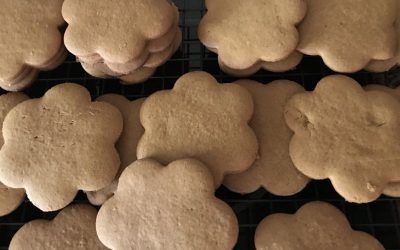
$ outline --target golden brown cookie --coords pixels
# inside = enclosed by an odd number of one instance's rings
[[[9,112],[4,121],[3,128],[4,144],[0,151],[0,181],[9,187],[25,189],[29,198],[34,205],[44,211],[53,211],[63,208],[72,201],[78,190],[91,191],[98,190],[110,184],[117,173],[120,163],[119,157],[114,146],[122,130],[122,117],[119,111],[111,105],[103,102],[91,102],[90,94],[85,88],[76,84],[67,83],[58,85],[48,90],[42,98],[28,100],[18,105]]]
[[[32,250],[51,249],[80,250],[84,250],[88,249],[93,250],[107,249],[98,239],[95,226],[97,211],[95,208],[88,205],[80,204],[72,205],[64,209],[51,221],[39,219],[29,222],[17,231],[12,240],[9,247],[10,250],[19,250],[28,249]]]
[[[123,0],[119,1],[89,0],[83,2],[79,0],[66,0],[63,5],[62,14],[64,18],[69,25],[64,36],[65,44],[69,51],[75,55],[80,56],[89,56],[97,53],[106,61],[118,63],[124,63],[128,62],[142,54],[146,49],[148,42],[161,37],[168,32],[175,20],[176,14],[175,6],[169,1],[165,0]]]
[[[285,80],[277,80],[265,85],[254,81],[246,80],[234,82],[247,89],[253,97],[254,105],[254,113],[249,125],[254,131],[257,137],[259,144],[259,156],[250,168],[241,173],[226,176],[224,180],[224,185],[229,189],[235,192],[244,193],[251,193],[261,187],[276,195],[292,195],[302,190],[307,184],[309,179],[298,171],[293,164],[289,155],[289,143],[293,133],[287,126],[284,117],[284,108],[288,99],[295,94],[304,92],[304,88],[297,83]]]
[[[118,179],[121,172],[130,164],[136,160],[136,150],[138,142],[144,132],[144,130],[140,122],[140,109],[142,104],[145,99],[144,98],[138,99],[134,101],[130,101],[123,96],[115,94],[107,94],[97,98],[97,101],[106,102],[113,105],[121,112],[123,119],[123,129],[120,137],[116,144],[116,147],[120,156],[121,164],[119,172],[111,185],[102,189],[97,191],[87,192],[87,196],[91,204],[96,205],[101,205],[114,194],[118,184]]]
[[[265,250],[269,249],[284,250],[320,250],[357,249],[384,250],[384,247],[372,236],[364,232],[353,230],[342,212],[330,204],[323,202],[316,201],[310,202],[304,205],[294,214],[286,214],[280,213],[269,215],[261,221],[256,230],[255,237],[255,245],[257,250]]]
[[[303,18],[306,12],[306,5],[304,0],[250,0],[246,1],[238,0],[206,0],[207,12],[199,24],[198,36],[202,43],[207,47],[217,51],[219,59],[223,64],[232,69],[241,70],[247,69],[262,61],[275,62],[286,58],[295,51],[298,41],[298,34],[296,26]]]
[[[381,91],[366,91],[355,81],[348,77],[339,75],[322,78],[313,92],[296,94],[289,101],[286,107],[285,116],[288,126],[294,131],[289,150],[291,158],[297,169],[307,176],[313,179],[330,179],[337,192],[350,202],[363,203],[372,201],[378,198],[388,183],[400,181],[400,159],[398,155],[400,148],[400,134],[398,129],[400,125],[400,102],[391,95]]]
[[[114,196],[104,203],[97,216],[96,227],[99,238],[107,247],[117,250],[124,249],[160,249],[164,250],[187,249],[195,250],[211,249],[226,250],[234,248],[238,235],[238,223],[235,215],[228,205],[214,196],[214,185],[213,178],[205,165],[195,159],[183,159],[172,162],[168,166],[164,166],[153,160],[138,160],[124,170],[121,176],[118,188]]]
[[[13,189],[6,186],[0,182],[0,217],[8,214],[15,210],[21,203],[25,196],[25,191],[22,189]],[[0,96],[0,131],[2,127],[4,119],[11,109],[20,103],[30,98],[21,93],[7,93],[9,94],[4,94]],[[2,133],[0,133],[0,148],[4,142]]]
[[[44,65],[59,52],[60,47],[65,50],[62,41],[62,36],[59,29],[64,23],[61,13],[62,0],[48,0],[18,1],[0,0],[0,20],[2,27],[0,30],[0,60],[0,86],[10,90],[20,90],[32,83],[34,77],[28,78],[24,78],[20,81],[13,80],[26,70],[40,69]],[[14,86],[18,84],[18,88]]]
[[[251,166],[256,158],[258,146],[257,140],[253,131],[248,124],[253,112],[253,102],[251,96],[246,89],[236,84],[220,84],[210,74],[203,72],[192,72],[186,74],[177,80],[172,90],[159,91],[147,98],[142,107],[140,117],[145,132],[138,144],[137,153],[138,159],[153,158],[165,164],[181,158],[190,157],[198,159],[207,165],[214,177],[216,188],[220,185],[225,175],[242,172]]]
[[[307,4],[307,14],[303,22],[299,25],[300,39],[298,50],[304,54],[309,55],[317,55],[321,56],[326,65],[333,70],[339,72],[355,72],[361,70],[372,60],[385,60],[393,57],[396,50],[397,39],[394,24],[397,15],[396,8],[396,0],[384,0],[380,1],[372,0],[332,0],[328,1],[314,0],[306,0]]]

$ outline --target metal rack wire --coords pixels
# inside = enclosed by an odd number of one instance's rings
[[[234,210],[238,217],[240,225],[240,232],[239,239],[236,249],[254,249],[253,237],[256,226],[267,215],[280,212],[293,213],[304,203],[314,200],[322,200],[333,204],[345,213],[353,228],[367,232],[375,236],[387,249],[400,250],[400,199],[383,197],[372,203],[361,205],[347,203],[336,193],[328,180],[318,182],[312,182],[299,194],[289,197],[281,197],[275,196],[261,189],[251,194],[241,195],[233,193],[222,187],[217,192],[217,196],[227,202]],[[114,79],[100,79],[89,76],[84,71],[71,54],[65,63],[53,71],[41,73],[35,84],[25,91],[30,97],[41,97],[47,89],[57,84],[65,82],[75,82],[85,86],[94,98],[106,93],[119,93],[131,99],[147,96],[158,90],[172,88],[175,81],[186,72],[197,70],[203,70],[213,74],[221,82],[230,82],[237,79],[225,74],[219,70],[216,56],[203,47],[197,37],[197,26],[200,19],[205,12],[203,0],[174,0],[180,11],[181,16],[180,23],[183,33],[183,41],[180,49],[171,60],[157,70],[156,74],[144,84],[127,86]],[[301,84],[308,90],[312,90],[320,79],[327,75],[335,73],[326,68],[319,57],[305,57],[300,65],[295,70],[284,73],[274,73],[261,71],[250,78],[265,83],[278,79],[287,79],[295,81]],[[25,223],[31,220],[41,218],[49,219],[55,217],[56,213],[43,213],[26,200],[16,211],[6,217],[0,217],[0,250],[7,250],[9,242],[16,231]],[[349,75],[363,84],[382,84],[393,87],[400,84],[400,69],[396,69],[389,72],[380,74],[373,74],[364,71]],[[87,203],[85,195],[80,191],[73,203]]]

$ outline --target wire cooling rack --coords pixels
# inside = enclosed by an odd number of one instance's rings
[[[275,196],[261,189],[251,194],[241,195],[233,193],[222,187],[217,192],[217,196],[227,202],[234,210],[238,217],[240,228],[239,240],[235,249],[254,249],[253,239],[256,226],[265,216],[274,213],[293,213],[302,205],[310,201],[317,200],[326,201],[334,205],[344,212],[354,229],[365,231],[373,235],[383,244],[386,249],[400,250],[400,200],[383,196],[375,202],[362,205],[347,203],[335,192],[329,181],[312,181],[303,191],[296,195],[288,197]],[[221,82],[229,82],[237,80],[221,72],[218,66],[216,55],[210,52],[202,46],[197,37],[197,26],[205,10],[203,0],[174,0],[175,4],[179,7],[181,16],[180,23],[183,33],[183,41],[181,47],[171,60],[157,70],[156,74],[144,84],[127,86],[121,85],[117,79],[100,79],[92,77],[85,73],[72,55],[69,56],[65,63],[53,71],[41,73],[36,83],[25,91],[31,97],[41,97],[47,89],[57,84],[65,82],[75,82],[85,86],[94,98],[106,93],[118,93],[124,95],[131,100],[147,96],[158,90],[172,88],[175,81],[186,72],[197,70],[203,70],[212,74]],[[327,68],[319,57],[305,57],[300,65],[295,70],[280,74],[261,71],[250,78],[265,83],[279,79],[287,79],[295,81],[301,84],[308,90],[312,90],[321,78],[334,73]],[[9,242],[17,230],[26,222],[39,218],[52,219],[57,213],[43,213],[26,200],[16,211],[6,217],[0,217],[0,250],[8,249]],[[400,69],[396,69],[389,72],[380,74],[372,74],[365,71],[349,75],[363,85],[370,84],[382,84],[393,87],[400,85]],[[87,203],[86,197],[81,191],[75,199],[73,203]]]

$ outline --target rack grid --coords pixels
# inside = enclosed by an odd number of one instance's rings
[[[361,205],[348,203],[335,192],[330,182],[326,181],[312,181],[301,193],[288,197],[281,197],[273,195],[261,189],[251,194],[245,195],[235,194],[222,187],[217,191],[216,195],[228,203],[233,209],[238,217],[240,228],[239,240],[235,249],[254,249],[254,234],[257,224],[266,216],[273,213],[293,213],[302,205],[310,201],[317,200],[326,201],[334,205],[344,212],[354,229],[365,231],[373,235],[383,244],[386,249],[400,250],[400,199],[383,196],[374,202]],[[206,49],[199,41],[197,35],[197,26],[205,11],[204,1],[200,0],[173,0],[180,10],[180,24],[183,34],[183,42],[178,52],[164,65],[157,70],[156,74],[143,84],[133,85],[123,85],[116,79],[103,79],[95,78],[87,74],[76,61],[73,55],[69,55],[66,61],[58,68],[49,72],[42,72],[35,83],[24,92],[33,98],[42,96],[50,87],[63,82],[74,82],[85,86],[94,98],[107,93],[116,93],[124,95],[131,100],[148,96],[158,90],[172,88],[176,80],[182,75],[190,71],[203,70],[212,74],[221,82],[230,82],[238,79],[225,74],[219,69],[216,55]],[[312,90],[320,79],[327,75],[336,74],[325,66],[320,58],[305,56],[300,65],[294,70],[284,73],[273,73],[262,70],[249,78],[264,83],[279,79],[286,79],[295,81],[302,85],[308,90]],[[35,207],[26,199],[21,206],[11,214],[0,218],[0,250],[8,249],[8,245],[15,232],[25,223],[34,219],[42,218],[49,219],[53,218],[58,212],[44,213]],[[355,79],[362,85],[371,84],[383,84],[387,86],[395,87],[400,84],[400,68],[388,72],[376,74],[363,71],[348,75]],[[86,196],[80,191],[73,203],[88,203]]]

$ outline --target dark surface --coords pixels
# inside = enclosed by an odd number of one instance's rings
[[[254,249],[253,237],[256,226],[267,215],[280,212],[293,213],[302,205],[309,201],[318,200],[326,201],[334,205],[344,212],[352,225],[354,229],[365,231],[373,235],[388,249],[400,249],[400,200],[383,196],[378,200],[369,204],[359,205],[347,203],[334,191],[329,181],[313,181],[301,193],[288,197],[280,197],[272,195],[261,189],[249,195],[238,195],[221,188],[217,191],[217,196],[226,201],[234,210],[238,217],[240,225],[240,232],[239,239],[236,249]],[[220,82],[229,82],[236,79],[223,74],[219,69],[215,55],[207,51],[200,43],[197,38],[197,25],[204,11],[203,1],[197,0],[174,0],[181,10],[181,25],[184,40],[180,49],[168,63],[158,69],[157,73],[144,84],[125,86],[120,84],[118,80],[109,79],[105,80],[92,77],[85,73],[79,64],[75,62],[74,56],[70,55],[65,63],[52,72],[42,72],[35,84],[25,91],[30,97],[40,97],[52,86],[65,82],[75,82],[83,85],[90,91],[93,98],[106,93],[119,93],[131,99],[147,96],[158,90],[172,88],[177,78],[187,72],[197,70],[204,70],[213,74]],[[321,59],[317,57],[305,57],[297,69],[283,74],[279,74],[262,71],[250,78],[265,83],[278,79],[286,79],[293,80],[301,84],[308,90],[312,90],[320,79],[325,76],[334,73],[324,66]],[[29,201],[25,201],[18,209],[8,216],[0,217],[0,250],[6,249],[14,233],[25,223],[31,220],[41,218],[53,218],[57,213],[43,213],[32,205]],[[363,84],[383,84],[394,87],[400,84],[400,69],[395,69],[387,73],[377,74],[362,72],[349,75]],[[78,203],[87,202],[84,193],[79,193],[74,202]]]

